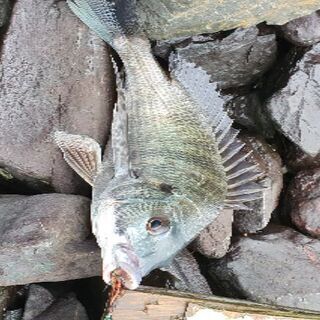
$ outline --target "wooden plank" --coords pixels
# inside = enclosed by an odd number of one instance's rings
[[[113,313],[112,320],[209,320],[211,319],[218,320],[289,320],[302,319],[307,320],[320,319],[320,313],[282,307],[277,307],[255,303],[243,300],[237,300],[214,296],[208,296],[163,289],[147,287],[140,287],[137,291],[125,291],[124,295],[117,301]]]

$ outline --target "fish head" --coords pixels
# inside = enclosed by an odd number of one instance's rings
[[[111,197],[102,197],[99,201],[95,203],[92,217],[93,227],[93,231],[102,250],[103,266],[103,278],[106,283],[110,283],[112,277],[115,273],[123,279],[123,285],[129,289],[134,289],[138,287],[143,277],[156,268],[167,266],[178,252],[183,249],[192,238],[186,225],[186,211],[191,212],[195,209],[186,202],[181,202],[180,198],[174,195],[159,190],[150,196],[150,193],[140,194],[137,196],[127,198]]]

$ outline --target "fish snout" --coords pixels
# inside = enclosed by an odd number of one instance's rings
[[[119,244],[115,246],[111,259],[103,259],[103,279],[106,283],[110,283],[113,276],[115,276],[120,279],[124,286],[128,289],[134,290],[138,287],[142,279],[142,275],[139,263],[139,259],[128,244]]]

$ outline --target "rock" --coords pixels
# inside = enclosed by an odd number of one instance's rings
[[[199,66],[209,74],[212,82],[217,82],[219,88],[223,89],[225,88],[241,86],[252,83],[264,73],[273,63],[276,57],[277,47],[274,34],[259,36],[259,31],[255,26],[247,29],[238,29],[230,35],[223,39],[219,40],[201,43],[191,43],[187,46],[183,48],[177,48],[175,53],[171,55],[171,69],[178,68],[181,60],[185,60]]]
[[[259,179],[260,184],[265,187],[263,199],[261,199],[246,203],[246,205],[252,210],[235,210],[234,215],[234,226],[240,233],[253,233],[264,228],[270,220],[272,213],[278,205],[281,191],[283,186],[282,161],[280,157],[276,151],[262,139],[257,137],[241,134],[239,137],[242,142],[246,144],[245,149],[248,152],[252,150],[252,153],[249,158],[249,161],[257,165],[262,175]]]
[[[70,294],[69,296],[59,299],[54,303],[46,310],[32,320],[59,320],[63,319],[82,320],[89,320],[88,316],[85,309],[82,304],[78,301],[74,295]]]
[[[93,240],[87,240],[90,233],[89,211],[90,200],[85,197],[73,195],[51,194],[45,194],[33,196],[13,198],[9,201],[0,199],[0,286],[6,286],[38,282],[61,281],[101,275],[101,266],[100,251]]]
[[[7,22],[9,18],[10,4],[9,0],[0,0],[0,28],[4,26]]]
[[[298,173],[291,182],[288,189],[285,202],[285,211],[290,217],[295,226],[301,231],[319,239],[320,237],[320,168],[315,169],[305,170]]]
[[[24,312],[22,320],[32,320],[39,315],[49,307],[53,303],[55,299],[51,292],[42,286],[40,285],[35,284],[31,284],[29,289],[28,296],[25,306]]]
[[[256,132],[267,138],[271,138],[275,135],[275,130],[271,122],[264,109],[265,109],[258,92],[251,89],[249,92],[241,92],[238,88],[232,92],[222,97],[226,100],[224,107],[230,117],[237,123],[243,126],[249,130],[249,131]]]
[[[161,268],[161,270],[167,271],[175,278],[174,285],[175,289],[182,291],[186,291],[194,293],[207,294],[213,294],[204,276],[201,274],[198,263],[191,253],[186,249],[184,249],[176,256],[170,266],[165,268]]]
[[[316,156],[320,151],[320,123],[318,119],[320,115],[320,44],[316,44],[309,49],[303,56],[289,71],[290,78],[282,88],[275,92],[267,102],[267,108],[272,118],[281,132],[303,150],[311,156]]]
[[[309,46],[314,44],[320,41],[320,10],[310,14],[293,20],[287,23],[281,27],[284,37],[289,41],[296,45],[301,46]]]
[[[12,310],[7,311],[5,314],[4,320],[21,320],[22,318],[23,313],[23,309],[21,307],[20,309]]]
[[[302,151],[302,150],[293,144],[287,143],[286,145],[287,147],[286,151],[284,155],[285,157],[285,161],[289,168],[293,171],[297,171],[307,169],[315,168],[319,168],[320,166],[320,154],[314,157],[311,156]]]
[[[17,290],[16,287],[0,287],[0,320],[4,320],[4,318],[6,311],[8,307],[12,302],[15,296]]]
[[[220,284],[228,295],[232,293],[247,299],[259,302],[311,310],[320,311],[320,276],[319,272],[320,250],[320,241],[311,239],[287,227],[271,225],[261,233],[247,237],[241,237],[232,246],[229,252],[224,258],[211,262],[210,268],[209,272],[213,279]]]
[[[254,4],[252,1],[246,0],[236,2],[233,0],[216,1],[198,0],[141,0],[138,2],[138,14],[146,32],[151,39],[168,39],[176,37],[187,36],[204,33],[211,33],[223,30],[228,30],[240,27],[249,27],[265,21],[269,24],[283,24],[295,18],[309,14],[319,8],[319,0],[304,0],[298,2],[294,0],[282,1],[280,5],[278,0],[257,0]]]
[[[203,230],[193,243],[192,247],[197,251],[209,258],[220,258],[224,256],[228,251],[232,234],[233,210],[224,209],[209,226]]]
[[[113,70],[105,44],[84,25],[67,7],[65,1],[18,0],[15,4],[10,25],[5,36],[0,56],[1,64],[0,93],[1,98],[0,111],[0,148],[5,151],[0,154],[0,166],[5,173],[6,179],[19,178],[42,192],[52,186],[56,192],[85,194],[83,188],[87,186],[67,164],[63,159],[60,151],[54,143],[51,135],[55,130],[60,129],[71,133],[86,134],[104,144],[108,135],[110,114],[113,104]]]

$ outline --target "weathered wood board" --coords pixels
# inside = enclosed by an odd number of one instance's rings
[[[281,307],[276,307],[254,303],[248,301],[231,299],[214,296],[207,296],[162,289],[146,287],[141,287],[136,291],[126,291],[122,297],[116,303],[113,313],[112,320],[211,320],[272,320],[287,320],[302,319],[307,320],[320,319],[320,313],[312,312]]]

